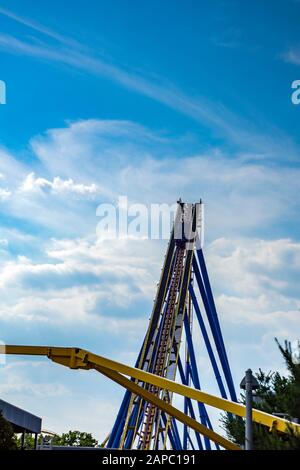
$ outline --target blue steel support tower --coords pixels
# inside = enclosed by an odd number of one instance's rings
[[[193,339],[194,328],[199,328],[221,396],[236,401],[236,395],[228,359],[201,246],[201,236],[203,220],[203,209],[202,202],[194,204],[179,202],[166,254],[149,325],[139,354],[135,366],[141,369],[172,380],[178,379],[184,384],[200,389],[200,379]],[[195,431],[191,432],[186,426],[179,426],[175,419],[167,415],[160,409],[128,391],[126,391],[107,444],[107,448],[132,449],[194,449],[207,450],[220,447]],[[202,424],[211,429],[212,425],[206,407],[203,403],[198,402],[195,410],[191,399],[185,398],[183,406],[185,413],[195,419],[198,415]],[[138,382],[138,384],[168,403],[172,403],[172,394],[153,386]]]

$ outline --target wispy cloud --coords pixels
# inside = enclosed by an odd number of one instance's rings
[[[77,41],[56,32],[27,18],[21,17],[6,9],[0,8],[0,13],[49,38],[54,39],[59,43],[54,45],[39,41],[25,41],[11,35],[0,34],[0,48],[6,52],[25,55],[49,61],[58,62],[71,67],[82,70],[93,75],[106,78],[169,107],[170,108],[187,116],[203,125],[215,129],[232,143],[240,147],[254,150],[267,157],[275,153],[277,157],[287,153],[291,159],[297,155],[297,151],[291,139],[278,130],[264,126],[264,133],[251,122],[237,115],[220,103],[212,102],[203,97],[196,97],[184,92],[172,83],[161,78],[155,79],[136,73],[129,69],[107,60]]]
[[[221,34],[214,34],[211,39],[214,46],[225,48],[228,49],[234,49],[239,48],[244,45],[245,46],[242,41],[242,34],[240,29],[232,28],[228,28],[224,30],[223,30]]]
[[[28,18],[20,16],[9,10],[0,6],[0,14],[35,31],[45,35],[58,41],[62,43],[74,46],[74,45],[78,46],[79,44],[78,42],[72,39],[60,34],[55,31]]]
[[[289,63],[296,65],[300,65],[300,47],[295,47],[297,48],[292,48],[290,49],[285,53],[283,55],[284,60]]]
[[[263,161],[256,161],[254,154],[236,154],[233,160],[228,154],[216,149],[204,154],[200,152],[190,156],[183,150],[178,152],[177,141],[172,142],[138,125],[122,121],[87,120],[71,123],[60,129],[53,129],[31,139],[31,147],[34,166],[18,166],[16,159],[7,153],[0,162],[1,171],[6,177],[1,185],[5,189],[4,197],[9,196],[1,207],[4,216],[32,222],[58,236],[80,236],[95,230],[97,221],[95,217],[95,202],[116,201],[120,194],[128,195],[129,200],[147,203],[153,202],[153,194],[156,201],[173,203],[178,197],[179,188],[182,197],[193,200],[199,197],[199,188],[201,188],[201,196],[210,204],[209,221],[212,231],[218,228],[222,219],[222,233],[231,234],[238,230],[259,230],[267,224],[276,224],[280,217],[293,217],[299,207],[299,200],[296,196],[300,171],[296,168],[269,166]]]

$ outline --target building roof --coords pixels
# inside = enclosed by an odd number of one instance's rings
[[[42,418],[36,416],[32,414],[5,401],[0,399],[0,410],[6,420],[10,422],[13,427],[15,432],[23,432],[24,430],[30,433],[40,433],[42,426]]]

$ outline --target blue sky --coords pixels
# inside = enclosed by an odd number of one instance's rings
[[[54,0],[40,2],[0,1],[0,79],[6,82],[8,104],[0,106],[0,339],[7,343],[77,345],[126,362],[133,362],[145,331],[166,246],[166,241],[140,240],[115,240],[101,245],[96,238],[96,207],[103,202],[116,202],[119,195],[127,195],[130,201],[145,203],[173,203],[180,196],[189,201],[203,199],[206,205],[205,252],[235,379],[237,386],[245,368],[283,368],[273,338],[296,340],[300,325],[299,272],[300,268],[299,211],[300,105],[291,104],[292,82],[300,78],[300,3],[296,1],[154,1],[148,4],[136,1],[86,2],[78,0],[70,6]],[[0,396],[43,416],[45,427],[59,432],[74,428],[90,430],[100,439],[108,433],[123,392],[96,374],[75,373],[41,360],[10,358],[0,369]],[[214,392],[214,385],[205,365],[205,356],[199,345],[199,361],[203,363],[203,386]]]

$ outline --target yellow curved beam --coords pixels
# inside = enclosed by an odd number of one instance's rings
[[[198,401],[238,416],[245,417],[245,406],[207,393],[173,381],[109,359],[89,352],[85,350],[77,348],[49,347],[29,346],[0,346],[0,354],[39,355],[43,355],[60,364],[75,369],[92,369],[103,368],[123,374],[127,376],[138,380],[181,395]],[[259,410],[253,409],[253,421],[285,433],[290,429],[300,434],[300,425],[264,412]]]

